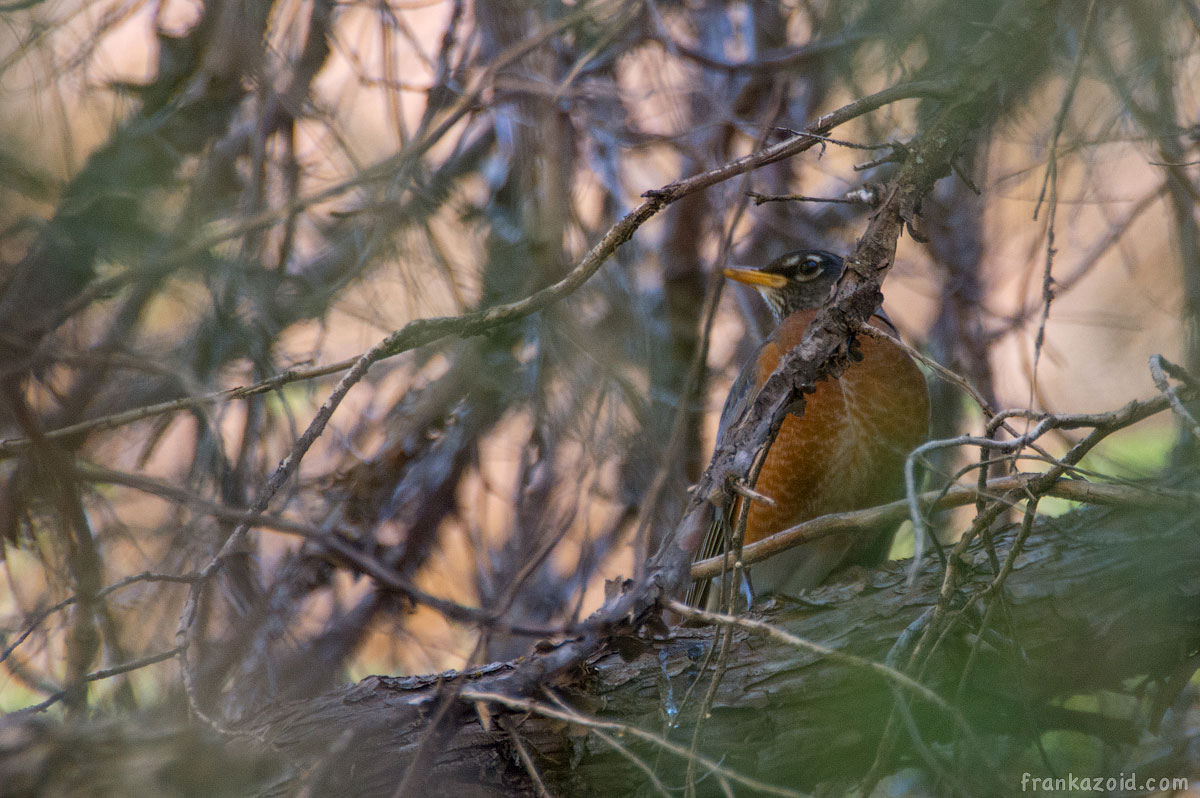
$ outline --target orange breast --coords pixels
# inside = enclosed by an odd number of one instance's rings
[[[851,365],[839,379],[819,381],[815,392],[806,396],[803,417],[787,416],[757,478],[756,490],[777,500],[774,507],[753,501],[748,517],[745,538],[747,544],[820,515],[869,507],[903,497],[903,465],[906,455],[927,438],[929,419],[929,400],[924,377],[911,358],[893,343],[860,335],[857,343],[864,359]],[[758,386],[764,383],[783,353],[798,345],[816,311],[796,313],[784,320],[761,348],[758,359]]]

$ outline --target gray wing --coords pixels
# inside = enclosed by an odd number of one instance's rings
[[[728,427],[737,421],[753,401],[755,392],[752,388],[757,369],[758,355],[757,350],[755,355],[747,362],[732,385],[721,413],[716,440],[721,441]],[[694,560],[708,559],[724,552],[730,528],[730,516],[736,505],[735,501],[716,513]],[[706,605],[712,580],[696,580],[691,584],[685,597],[685,604],[702,608]]]
[[[757,391],[752,391],[752,385],[756,375],[759,356],[761,346],[744,366],[732,385],[726,399],[720,416],[717,437],[718,442],[723,438],[727,428],[735,422],[746,410],[752,402]]]

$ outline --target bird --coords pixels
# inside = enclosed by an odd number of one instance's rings
[[[747,545],[795,525],[829,513],[853,511],[896,500],[904,495],[903,465],[908,454],[927,439],[931,406],[924,376],[912,358],[896,343],[882,338],[860,336],[850,365],[839,377],[820,380],[805,398],[803,415],[786,415],[764,460],[749,499],[744,494],[717,511],[695,559],[705,559],[723,553],[742,502],[750,500],[743,541]],[[717,434],[718,447],[731,425],[745,412],[784,356],[796,347],[845,268],[843,259],[832,252],[807,248],[782,255],[761,268],[726,268],[725,277],[754,287],[767,302],[777,325],[742,368],[724,403]],[[836,570],[851,565],[873,566],[886,559],[895,527],[822,538],[780,552],[752,566],[753,581],[740,586],[747,603],[767,593],[793,595],[820,584]],[[685,601],[692,606],[720,609],[716,590],[709,589],[715,580],[697,580],[690,586]],[[898,332],[879,308],[868,323],[898,337]],[[752,498],[754,493],[771,498],[774,505]]]

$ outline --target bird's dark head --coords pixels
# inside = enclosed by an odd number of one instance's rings
[[[762,268],[726,268],[723,273],[727,278],[750,285],[757,289],[767,302],[776,318],[780,320],[797,311],[818,308],[825,299],[844,268],[843,258],[835,254],[819,250],[798,250],[779,257]]]

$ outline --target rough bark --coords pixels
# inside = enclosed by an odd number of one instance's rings
[[[1002,769],[1034,735],[1063,728],[1098,736],[1112,746],[1134,741],[1156,722],[1194,669],[1200,637],[1200,518],[1186,514],[1115,508],[1043,520],[1006,583],[1005,608],[987,628],[979,627],[984,605],[964,614],[918,679],[957,707],[983,747],[981,754],[963,741],[945,712],[871,672],[739,630],[697,750],[730,770],[775,785],[806,791],[821,783],[851,784],[862,778],[872,761],[896,695],[905,696],[927,750],[946,760],[953,744],[961,756],[956,773],[974,794],[1001,794],[1016,784]],[[109,794],[95,790],[97,772],[130,773],[129,761],[167,772],[224,773],[212,763],[229,759],[230,784],[215,776],[202,782],[207,794],[316,794],[393,795],[439,713],[437,744],[410,787],[429,795],[536,795],[537,789],[519,760],[509,728],[514,729],[556,795],[626,795],[648,786],[644,772],[582,725],[473,701],[446,699],[456,691],[499,692],[518,663],[495,663],[457,680],[454,674],[401,678],[376,676],[311,699],[272,706],[243,729],[249,736],[218,747],[197,748],[192,735],[158,719],[116,729],[110,723],[84,730],[14,715],[0,729],[4,794]],[[585,717],[628,724],[688,746],[706,680],[699,670],[714,636],[712,628],[675,627],[665,639],[614,639],[611,648],[550,686],[556,695]],[[905,587],[905,562],[896,562],[816,592],[803,604],[771,608],[761,617],[800,637],[874,662],[905,661],[902,634],[936,603],[942,576],[932,560],[911,588]],[[1100,692],[1132,693],[1132,684],[1153,710],[1125,717],[1062,708],[1062,698]],[[670,787],[683,783],[684,760],[626,734],[621,739]],[[985,552],[975,551],[967,579],[957,589],[958,605],[992,581]],[[928,765],[903,731],[883,773]],[[176,758],[161,753],[170,734],[181,741]],[[716,778],[699,783],[699,794],[719,793]],[[1000,775],[979,765],[985,758],[1001,762]],[[702,681],[685,704],[682,698],[697,677]],[[1010,544],[1011,532],[996,539],[1002,550]],[[163,795],[194,793],[163,787]],[[145,735],[146,727],[175,731]],[[547,694],[536,703],[554,706]]]

